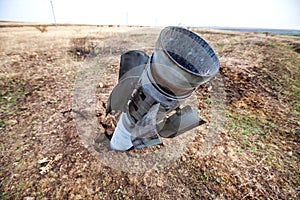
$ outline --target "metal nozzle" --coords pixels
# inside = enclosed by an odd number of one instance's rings
[[[159,90],[175,98],[185,98],[191,94],[195,88],[206,82],[218,72],[219,66],[219,62],[216,54],[207,42],[199,36],[188,30],[178,27],[167,27],[162,30],[158,39],[152,56],[151,67],[148,74],[152,84],[156,85]]]
[[[197,87],[212,78],[219,71],[219,62],[216,54],[207,42],[199,36],[188,30],[177,27],[167,27],[162,30],[155,46],[154,51],[150,59],[144,52],[136,51],[131,51],[122,56],[120,70],[119,83],[114,89],[108,100],[108,111],[115,109],[123,111],[122,118],[119,122],[112,138],[111,144],[111,148],[117,150],[126,150],[132,145],[136,148],[142,148],[161,143],[157,135],[158,134],[163,137],[171,138],[179,135],[186,131],[204,123],[192,109],[188,106],[181,109],[179,107],[186,98],[190,96]],[[172,111],[176,109],[177,113],[169,117],[166,116]]]

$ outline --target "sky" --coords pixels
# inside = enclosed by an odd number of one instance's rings
[[[54,23],[54,19],[51,5],[51,1],[53,5],[56,21],[58,23],[90,24],[107,25],[131,25],[162,26],[176,25],[185,26],[226,27],[251,28],[295,29],[300,30],[300,0],[183,0],[179,1],[173,0],[154,0],[146,1],[138,0],[0,0],[0,20],[5,21],[18,21],[31,22]]]

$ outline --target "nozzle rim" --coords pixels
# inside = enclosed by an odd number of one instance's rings
[[[171,26],[167,26],[169,27],[165,27],[160,33],[158,41],[159,41],[163,51],[170,59],[173,62],[179,67],[185,71],[199,77],[208,77],[206,78],[212,77],[218,73],[220,67],[220,63],[217,55],[213,48],[210,46],[208,42],[197,34],[191,31],[181,27]],[[194,37],[190,37],[195,40],[198,44],[204,48],[208,48],[209,53],[210,51],[209,55],[212,59],[214,64],[215,64],[216,69],[211,74],[207,75],[201,75],[200,73],[196,73],[184,67],[175,60],[168,52],[165,47],[165,46],[162,41],[164,32],[172,29],[184,33],[188,36],[192,36]]]

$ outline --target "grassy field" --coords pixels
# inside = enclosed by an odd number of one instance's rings
[[[127,27],[67,26],[50,27],[29,26],[6,27],[6,22],[0,29],[0,137],[1,141],[0,190],[0,199],[300,199],[300,104],[299,100],[300,76],[300,37],[252,33],[246,33],[200,29],[193,30],[210,43],[217,53],[221,64],[219,77],[224,85],[224,113],[225,121],[209,151],[203,153],[203,146],[205,142],[205,134],[198,128],[196,137],[187,145],[180,157],[168,165],[139,173],[129,173],[104,164],[84,147],[80,139],[74,118],[72,107],[73,95],[77,92],[76,83],[77,73],[86,63],[86,57],[90,55],[105,60],[105,65],[100,65],[99,70],[103,72],[100,81],[95,85],[96,113],[100,132],[112,132],[115,125],[114,119],[104,117],[104,113],[107,97],[117,81],[120,54],[128,50],[136,49],[151,53],[160,30],[159,28]],[[207,121],[208,127],[217,120],[211,113],[213,102],[213,95],[209,84],[204,84],[196,91],[197,105],[193,105]]]

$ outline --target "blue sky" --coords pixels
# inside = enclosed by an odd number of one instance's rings
[[[300,0],[196,0],[186,0],[182,1],[168,0],[154,0],[150,1],[132,0],[56,0],[52,0],[54,8],[56,19],[58,23],[103,24],[137,25],[160,26],[174,25],[197,26],[214,26],[258,28],[293,29],[300,29]],[[0,20],[54,23],[50,0],[0,0]]]

